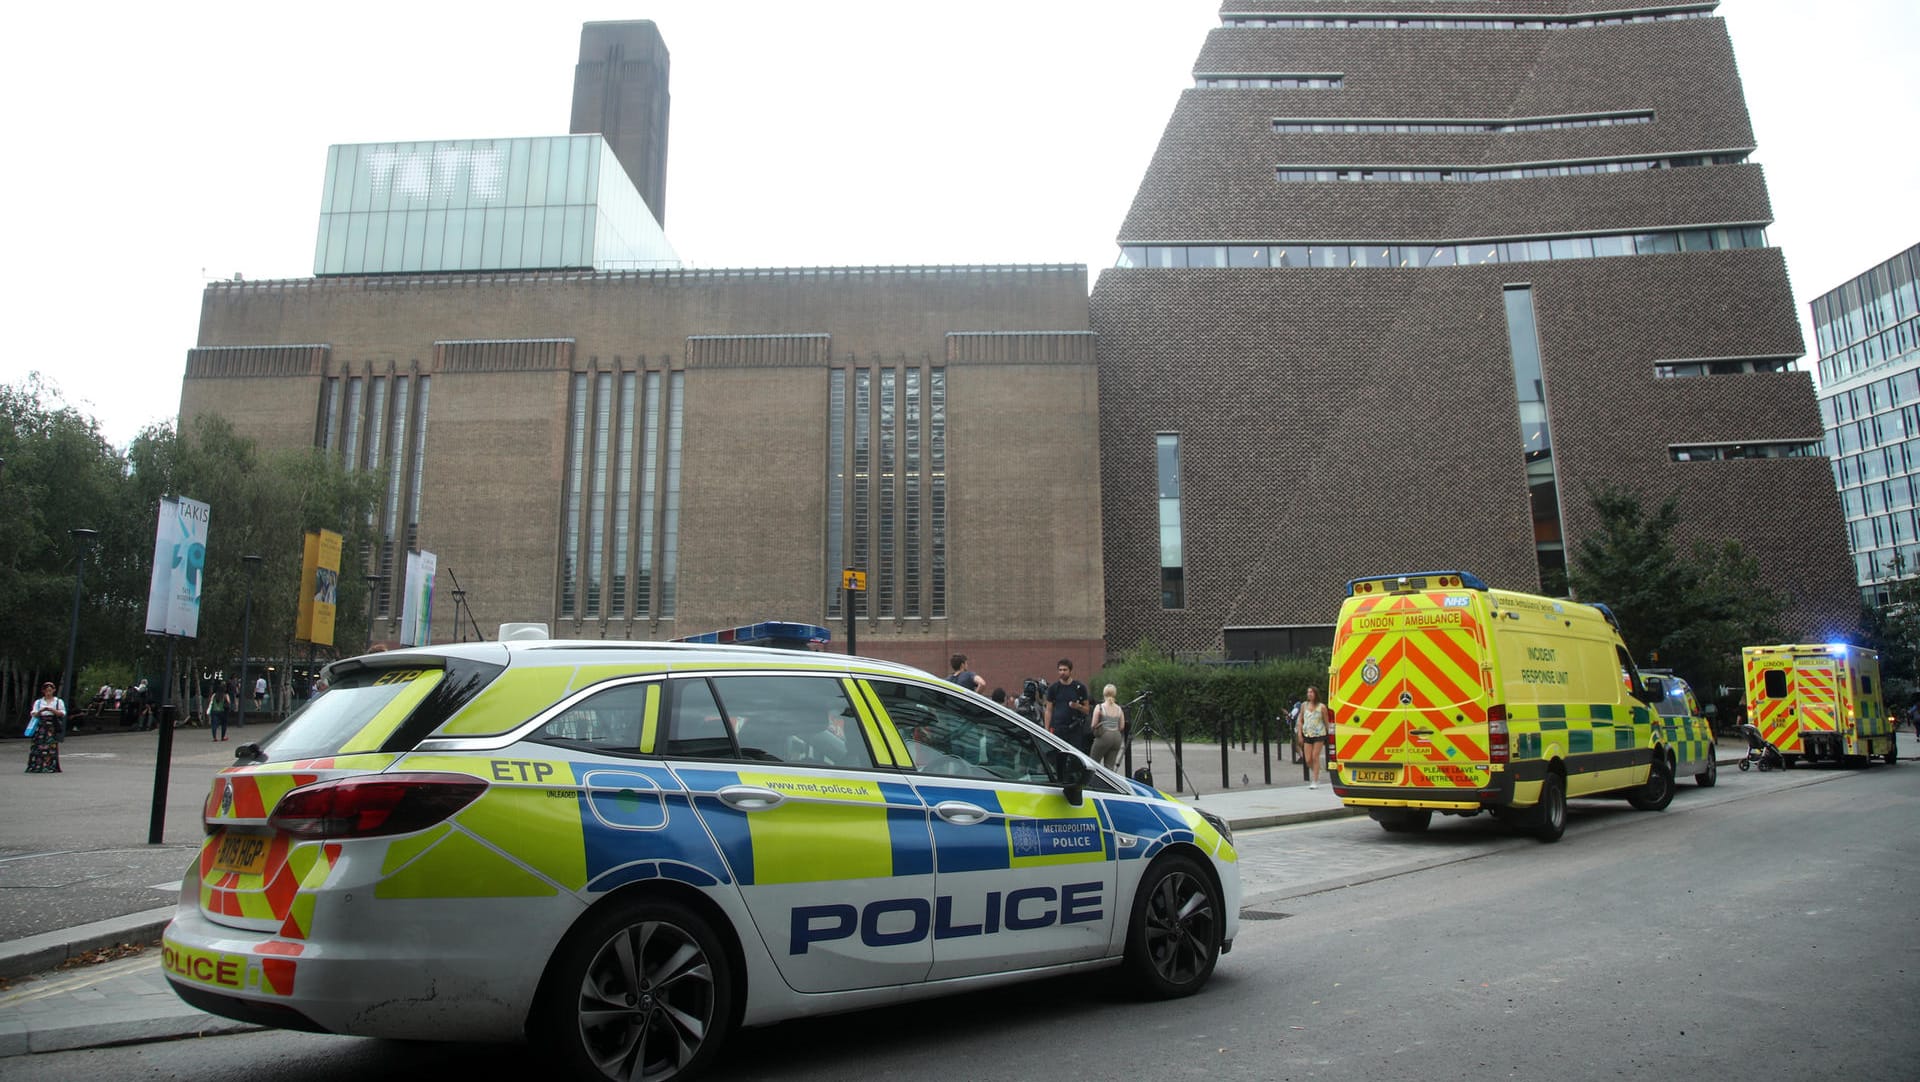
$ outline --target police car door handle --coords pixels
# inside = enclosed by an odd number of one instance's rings
[[[724,803],[735,810],[748,811],[769,809],[782,803],[785,798],[783,794],[772,789],[757,786],[738,785],[720,788],[715,795]]]
[[[991,813],[981,807],[961,801],[945,801],[935,806],[933,810],[943,820],[956,825],[970,825],[982,822],[988,819]]]

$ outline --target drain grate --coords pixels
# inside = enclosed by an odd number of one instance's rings
[[[1242,920],[1256,921],[1279,920],[1289,918],[1292,914],[1275,911],[1251,909],[1243,909],[1239,915]]]

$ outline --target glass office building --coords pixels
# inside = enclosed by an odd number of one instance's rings
[[[1812,320],[1819,352],[1820,404],[1862,598],[1867,604],[1883,604],[1888,582],[1920,573],[1920,284],[1920,245],[1916,245],[1812,301]]]
[[[495,270],[676,268],[680,263],[664,233],[606,141],[598,133],[509,139],[336,145],[329,148],[314,266],[316,276]]]

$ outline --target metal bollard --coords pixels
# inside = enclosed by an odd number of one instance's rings
[[[1232,735],[1227,715],[1223,714],[1220,720],[1220,760],[1222,784],[1223,789],[1230,788],[1230,778],[1229,755]]]

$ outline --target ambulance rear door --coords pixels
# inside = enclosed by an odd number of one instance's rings
[[[1335,643],[1330,694],[1334,708],[1336,749],[1344,783],[1358,787],[1398,787],[1421,790],[1408,798],[1473,800],[1489,779],[1487,717],[1491,672],[1486,627],[1488,610],[1485,592],[1462,588],[1354,595],[1345,604]]]

